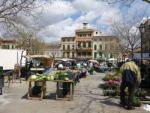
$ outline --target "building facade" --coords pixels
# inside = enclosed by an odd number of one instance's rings
[[[87,25],[85,22],[83,25],[83,29],[78,29],[75,31],[75,35],[76,39],[75,37],[76,45],[77,49],[76,47],[77,52],[76,50],[77,55],[77,59],[92,59],[92,43],[94,32],[94,30],[93,29],[89,29],[88,30]]]
[[[94,59],[105,60],[112,58],[118,58],[119,54],[119,39],[113,36],[97,36],[93,37],[93,47],[92,51],[93,49],[93,53],[92,55],[94,56],[92,56]]]
[[[89,29],[87,26],[87,23],[83,23],[83,27],[84,28],[75,30],[75,37],[62,37],[61,40],[62,55],[65,59],[65,57],[70,58],[74,58],[82,60],[85,59],[101,59],[105,60],[111,58],[117,58],[117,57],[119,53],[119,39],[113,36],[109,36],[105,35],[98,31],[93,29]]]
[[[150,87],[149,85],[150,81],[150,19],[148,19],[142,23],[141,24],[139,28],[139,29],[141,33],[141,74],[145,81],[146,87]]]
[[[141,47],[142,53],[146,53],[145,54],[147,53],[147,57],[150,57],[150,19],[146,20],[143,24],[142,22],[141,27],[143,27],[141,34],[142,38],[141,36],[141,43],[142,47],[141,45],[142,49]]]
[[[61,58],[62,57],[61,50],[61,44],[59,43],[53,43],[49,44],[46,44],[45,51],[44,49],[44,54],[50,56],[54,58]]]
[[[77,54],[76,56],[76,48],[75,37],[62,37],[61,40],[61,45],[62,57],[65,58],[76,58]]]
[[[16,40],[12,39],[0,39],[0,48],[3,49],[16,49]]]

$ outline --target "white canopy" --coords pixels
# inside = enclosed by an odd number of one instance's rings
[[[96,60],[89,60],[89,62],[100,63]]]
[[[113,58],[111,58],[107,60],[111,61],[117,61],[117,59]]]
[[[75,59],[63,58],[63,59],[60,60],[64,61],[74,61]]]

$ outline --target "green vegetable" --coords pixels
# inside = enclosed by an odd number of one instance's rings
[[[55,76],[55,79],[61,80],[65,80],[65,78],[69,75],[67,73],[63,72],[57,72]]]

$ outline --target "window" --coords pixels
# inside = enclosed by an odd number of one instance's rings
[[[79,51],[78,55],[81,56],[81,53]]]
[[[86,54],[90,56],[91,54],[91,52],[89,52]]]
[[[74,49],[74,45],[72,45],[72,49]]]
[[[98,34],[98,32],[95,33]]]
[[[67,45],[67,49],[70,50],[70,45]]]
[[[111,52],[110,54],[110,58],[113,58],[113,54]]]
[[[65,39],[62,39],[63,42],[65,42]]]
[[[102,50],[102,45],[100,43],[99,49]]]
[[[63,50],[65,50],[65,45],[63,45]]]
[[[91,37],[91,34],[88,34],[89,37]]]
[[[95,44],[94,46],[94,50],[97,50],[97,46]]]
[[[88,42],[88,47],[91,47],[91,42]]]
[[[83,37],[86,37],[86,34],[83,34]]]
[[[111,48],[109,49],[114,50],[114,45],[111,45]]]
[[[86,52],[83,52],[82,55],[85,56],[86,56]]]
[[[74,52],[72,52],[72,58],[76,57],[74,56]]]
[[[65,52],[63,52],[63,59],[65,56]]]
[[[2,49],[9,49],[9,45],[4,45],[3,44]]]
[[[107,45],[105,43],[105,50],[107,50]]]
[[[86,42],[83,42],[83,47],[86,48]]]
[[[69,52],[67,52],[67,58],[69,58]]]
[[[97,52],[94,52],[94,58],[97,58]]]
[[[12,49],[14,49],[14,45],[12,45]]]
[[[79,49],[81,46],[81,42],[79,42],[78,45]]]
[[[102,57],[102,52],[99,52],[99,55],[101,59]]]
[[[82,37],[82,34],[78,34],[78,37]]]

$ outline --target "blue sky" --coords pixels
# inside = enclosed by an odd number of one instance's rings
[[[105,33],[105,34],[110,33],[110,29],[112,24],[116,21],[122,21],[130,19],[132,19],[132,17],[136,17],[138,19],[142,14],[144,19],[144,17],[150,17],[150,4],[146,3],[141,0],[135,0],[135,1],[130,7],[117,3],[119,4],[112,5],[105,3],[107,2],[101,2],[104,0],[44,0],[39,0],[37,4],[44,4],[39,8],[34,10],[34,14],[36,15],[36,19],[25,15],[20,14],[19,17],[22,23],[27,26],[33,28],[38,29],[37,34],[40,38],[44,39],[46,42],[57,41],[61,39],[61,37],[66,36],[74,36],[74,30],[78,28],[82,28],[82,23],[86,21],[87,22],[89,23],[89,27],[92,28],[97,29]]]

